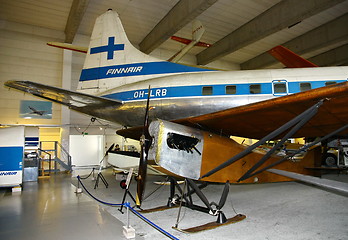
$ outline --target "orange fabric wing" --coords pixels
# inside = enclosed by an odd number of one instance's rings
[[[181,124],[198,127],[199,126],[204,130],[236,136],[259,139],[281,126],[293,118],[297,116],[321,100],[326,99],[316,115],[292,137],[314,137],[323,136],[331,132],[348,123],[348,82],[337,84],[277,98],[243,106],[205,115],[174,121]]]

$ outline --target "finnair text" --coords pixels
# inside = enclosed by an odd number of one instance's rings
[[[8,171],[10,172],[0,172],[0,176],[6,176],[11,175],[15,175],[18,173],[16,172],[12,172]]]
[[[120,74],[134,73],[141,72],[143,68],[142,66],[137,66],[139,67],[130,67],[122,68],[108,69],[107,73],[106,74],[106,75],[113,74],[113,75]]]

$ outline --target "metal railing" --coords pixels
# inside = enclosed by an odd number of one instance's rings
[[[72,161],[71,156],[65,148],[57,141],[40,141],[40,149],[39,147],[40,152],[40,156],[42,156],[42,152],[49,155],[49,162],[50,168],[49,166],[49,171],[52,171],[51,166],[51,160],[55,161],[54,162],[54,172],[60,171],[60,168],[61,167],[66,170],[71,171],[72,169]],[[58,168],[59,163],[60,167]]]

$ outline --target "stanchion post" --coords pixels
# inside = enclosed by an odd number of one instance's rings
[[[78,174],[77,179],[78,181],[77,186],[75,190],[75,193],[78,194],[82,193],[82,188],[80,188],[80,177]]]
[[[126,207],[127,211],[127,222],[126,226],[123,226],[123,232],[124,236],[128,239],[135,238],[135,230],[134,228],[130,226],[129,217],[129,208],[131,207],[129,202],[127,202],[123,205]]]

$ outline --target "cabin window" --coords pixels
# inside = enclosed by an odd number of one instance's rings
[[[286,83],[274,83],[274,93],[287,93]]]
[[[236,94],[236,86],[234,85],[228,85],[230,86],[226,86],[225,91],[226,94]]]
[[[311,83],[300,83],[300,90],[301,92],[306,91],[311,89]]]
[[[329,82],[325,82],[325,86],[327,86],[332,85],[338,83],[334,81],[327,81]]]
[[[213,93],[213,87],[211,86],[206,86],[202,88],[202,95],[212,95]]]
[[[249,87],[250,90],[250,94],[257,94],[261,93],[261,85],[259,84],[251,84]]]

